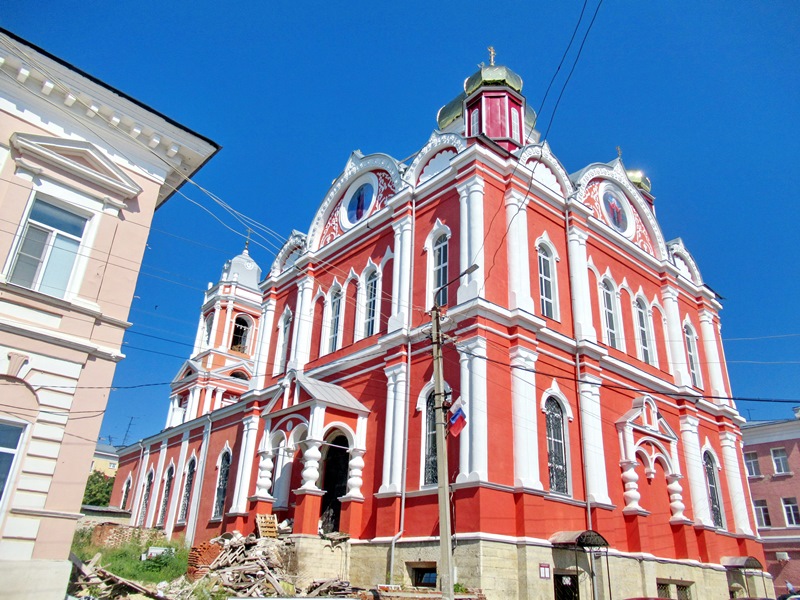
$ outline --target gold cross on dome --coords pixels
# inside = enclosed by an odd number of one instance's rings
[[[493,46],[489,46],[488,49],[490,57],[490,66],[494,66],[495,64],[495,58],[496,54],[495,50]]]
[[[622,150],[620,146],[618,145],[616,148],[618,156],[618,158],[620,158],[621,160],[622,154]]]

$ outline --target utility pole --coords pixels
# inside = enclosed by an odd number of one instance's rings
[[[450,493],[448,459],[446,440],[447,411],[443,404],[445,396],[442,361],[442,347],[441,314],[439,303],[439,292],[454,282],[478,269],[478,264],[473,264],[455,278],[436,289],[433,295],[433,305],[431,310],[432,328],[432,355],[433,361],[435,430],[436,446],[440,541],[440,559],[438,567],[438,578],[443,600],[454,600],[454,592],[453,569]]]
[[[439,581],[443,600],[453,600],[453,563],[451,537],[449,479],[448,456],[446,444],[446,432],[447,412],[444,406],[444,391],[442,365],[442,341],[440,317],[440,308],[435,300],[431,311],[432,323],[432,343],[433,361],[435,422],[436,446],[440,544]]]

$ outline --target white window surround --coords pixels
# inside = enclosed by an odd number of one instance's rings
[[[248,353],[250,348],[255,326],[253,317],[249,314],[240,312],[235,314],[233,318],[233,325],[231,334],[230,349],[244,353]],[[243,324],[239,324],[240,320]]]
[[[146,518],[152,504],[153,487],[156,485],[155,476],[155,472],[152,466],[151,466],[142,481],[142,494],[140,498],[139,509],[136,524],[141,527],[147,527]]]
[[[354,333],[354,342],[378,333],[380,327],[380,317],[382,286],[381,269],[370,260],[358,280],[356,319]],[[372,325],[370,334],[369,320],[371,310],[372,312]],[[370,284],[374,284],[373,293],[370,299]]]
[[[73,302],[78,301],[78,293],[84,277],[97,234],[101,214],[105,212],[103,203],[84,195],[80,194],[69,188],[41,179],[30,195],[24,213],[25,217],[18,226],[13,243],[0,276],[0,281],[9,281],[26,233],[28,222],[34,203],[37,199],[86,220],[71,270],[70,276],[66,284],[62,299]],[[94,307],[94,302],[84,301],[89,303]]]
[[[800,510],[796,497],[786,497],[781,499],[785,522],[787,527],[795,527],[800,526]]]
[[[557,263],[561,260],[546,231],[535,241],[535,245],[537,252],[537,264],[539,292],[540,300],[539,307],[542,315],[552,319],[556,321],[560,321],[560,312],[558,288],[558,276]],[[551,292],[550,303],[552,307],[552,315],[546,315],[544,308],[544,300],[542,296],[542,279],[543,275],[542,270],[543,250],[550,254],[545,258],[548,260],[550,268],[550,284]]]
[[[191,457],[187,461],[181,478],[182,482],[180,498],[180,504],[178,508],[177,524],[182,524],[186,523],[191,506],[192,499],[197,483],[197,471],[198,459],[193,449]],[[193,472],[192,481],[188,481],[189,472]],[[187,483],[191,484],[187,489]]]
[[[175,477],[176,469],[172,460],[165,470],[162,478],[161,491],[161,497],[158,506],[158,511],[155,524],[159,527],[163,527],[166,521],[169,503],[172,493],[172,489],[175,483]]]
[[[695,387],[702,389],[703,385],[702,373],[700,367],[699,349],[697,331],[687,316],[683,324],[684,339],[686,348],[687,360],[687,365],[692,384]]]
[[[551,386],[541,394],[539,401],[539,405],[542,415],[543,430],[545,434],[540,440],[545,444],[543,455],[549,460],[549,454],[547,444],[546,428],[547,410],[547,403],[548,399],[552,399],[559,403],[563,417],[563,431],[564,457],[566,468],[566,484],[567,490],[566,494],[558,492],[553,492],[560,495],[572,496],[573,490],[572,483],[571,454],[569,424],[573,421],[574,417],[571,407],[566,397],[560,389],[557,381],[553,380]],[[548,482],[543,481],[549,490],[549,472],[547,473]]]
[[[325,298],[325,305],[322,328],[320,339],[320,344],[319,355],[322,356],[336,351],[341,348],[342,343],[345,300],[343,287],[335,279],[334,282]],[[333,313],[335,308],[336,314]]]
[[[788,463],[788,456],[784,447],[770,448],[770,450],[773,467],[774,474],[779,476],[792,474]]]
[[[652,307],[647,301],[641,293],[635,296],[632,305],[632,311],[634,322],[633,327],[635,335],[637,347],[637,354],[639,359],[652,366],[658,367],[658,356],[653,329],[653,312]]]
[[[427,383],[423,387],[418,396],[415,408],[420,420],[420,440],[419,489],[436,489],[437,483],[425,484],[425,465],[428,430],[428,426],[426,417],[427,401],[428,397],[434,392],[434,384],[432,380]],[[446,396],[452,395],[452,390],[448,383],[444,381],[444,391]]]
[[[771,517],[769,513],[767,502],[766,500],[761,499],[759,500],[753,500],[753,506],[756,518],[758,528],[766,528],[771,527]]]
[[[223,519],[225,509],[225,502],[227,498],[229,489],[231,470],[233,466],[233,454],[230,446],[227,440],[222,450],[219,454],[216,463],[217,475],[214,490],[214,504],[212,508],[211,521]],[[228,460],[227,465],[227,470],[223,468],[223,461],[226,456]],[[222,483],[224,488],[219,488]],[[223,483],[222,477],[225,478]]]
[[[7,467],[2,469],[5,471],[6,479],[4,489],[0,489],[0,523],[4,521],[3,516],[10,505],[10,501],[13,494],[10,492],[14,489],[18,473],[24,458],[31,429],[29,422],[4,415],[0,420],[0,424],[6,425],[10,428],[21,428],[15,449],[4,447],[0,450],[5,456],[11,455],[11,460],[5,459]]]
[[[426,284],[425,305],[428,310],[433,307],[433,294],[436,289],[434,273],[435,261],[434,243],[442,235],[446,236],[448,244],[448,271],[453,273],[452,264],[453,266],[452,254],[449,247],[449,242],[451,238],[451,232],[450,228],[437,219],[433,227],[426,237],[423,250],[426,254]]]
[[[722,470],[722,462],[707,437],[701,450],[701,456],[702,468],[705,479],[706,498],[709,506],[709,516],[711,520],[711,524],[722,529],[727,529],[727,522],[724,508],[723,491],[719,474]],[[710,458],[714,468],[714,479],[713,483],[716,487],[717,494],[719,505],[718,507],[721,521],[721,525],[715,524],[713,510],[714,508],[710,494],[711,490],[707,472],[705,463],[706,457]]]
[[[291,326],[293,315],[290,308],[287,305],[282,315],[278,321],[278,335],[276,340],[275,353],[275,358],[273,362],[273,377],[285,371],[288,357],[288,348],[291,337]]]
[[[119,509],[126,510],[128,502],[130,499],[130,492],[132,488],[132,475],[129,473],[123,485]]]
[[[603,335],[603,342],[607,345],[624,352],[625,350],[625,340],[623,324],[620,318],[621,311],[619,305],[619,291],[618,287],[609,275],[604,275],[598,282],[598,296],[600,303],[601,323]]]
[[[744,452],[744,459],[747,475],[752,478],[759,477],[763,477],[760,468],[757,452]]]

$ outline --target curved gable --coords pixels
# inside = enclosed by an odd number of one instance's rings
[[[531,170],[532,174],[532,179],[555,194],[564,198],[568,197],[574,190],[572,183],[566,171],[550,149],[549,145],[546,141],[541,144],[526,146],[519,155],[519,162]]]
[[[602,164],[593,165],[582,171],[576,184],[579,191],[578,200],[589,208],[593,216],[607,227],[608,231],[625,238],[644,251],[659,260],[667,260],[668,254],[663,235],[652,211],[637,189],[630,181],[620,160],[616,160],[613,166]],[[631,221],[617,222],[609,209],[604,206],[604,196],[607,191],[619,190],[625,197],[618,199],[628,205],[616,207],[620,214]]]
[[[301,254],[305,252],[307,239],[304,233],[293,230],[290,237],[277,254],[270,270],[270,275],[274,277],[277,276],[288,268],[294,265]]]
[[[682,239],[678,238],[667,243],[671,261],[677,268],[680,274],[692,282],[697,285],[702,285],[703,281],[702,277],[695,261],[684,245]]]
[[[344,233],[340,217],[342,201],[351,190],[354,183],[358,183],[363,177],[371,174],[370,181],[374,186],[375,199],[370,209],[371,215],[383,208],[388,200],[399,190],[403,183],[396,160],[385,154],[376,154],[364,156],[356,150],[350,157],[343,173],[336,179],[326,195],[312,222],[307,238],[306,245],[307,250],[316,250],[329,243]]]
[[[426,144],[418,153],[404,175],[404,180],[408,183],[415,185],[423,183],[449,167],[451,158],[467,148],[465,139],[457,134],[434,131]]]

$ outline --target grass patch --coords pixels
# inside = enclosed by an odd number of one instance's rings
[[[142,561],[141,554],[145,553],[149,546],[133,542],[115,548],[94,546],[91,542],[91,529],[77,530],[73,540],[72,551],[86,563],[98,552],[102,553],[99,564],[105,569],[123,578],[146,583],[157,583],[163,581],[171,581],[185,574],[187,570],[188,550],[180,541],[162,542],[153,545],[170,548],[170,552]]]

